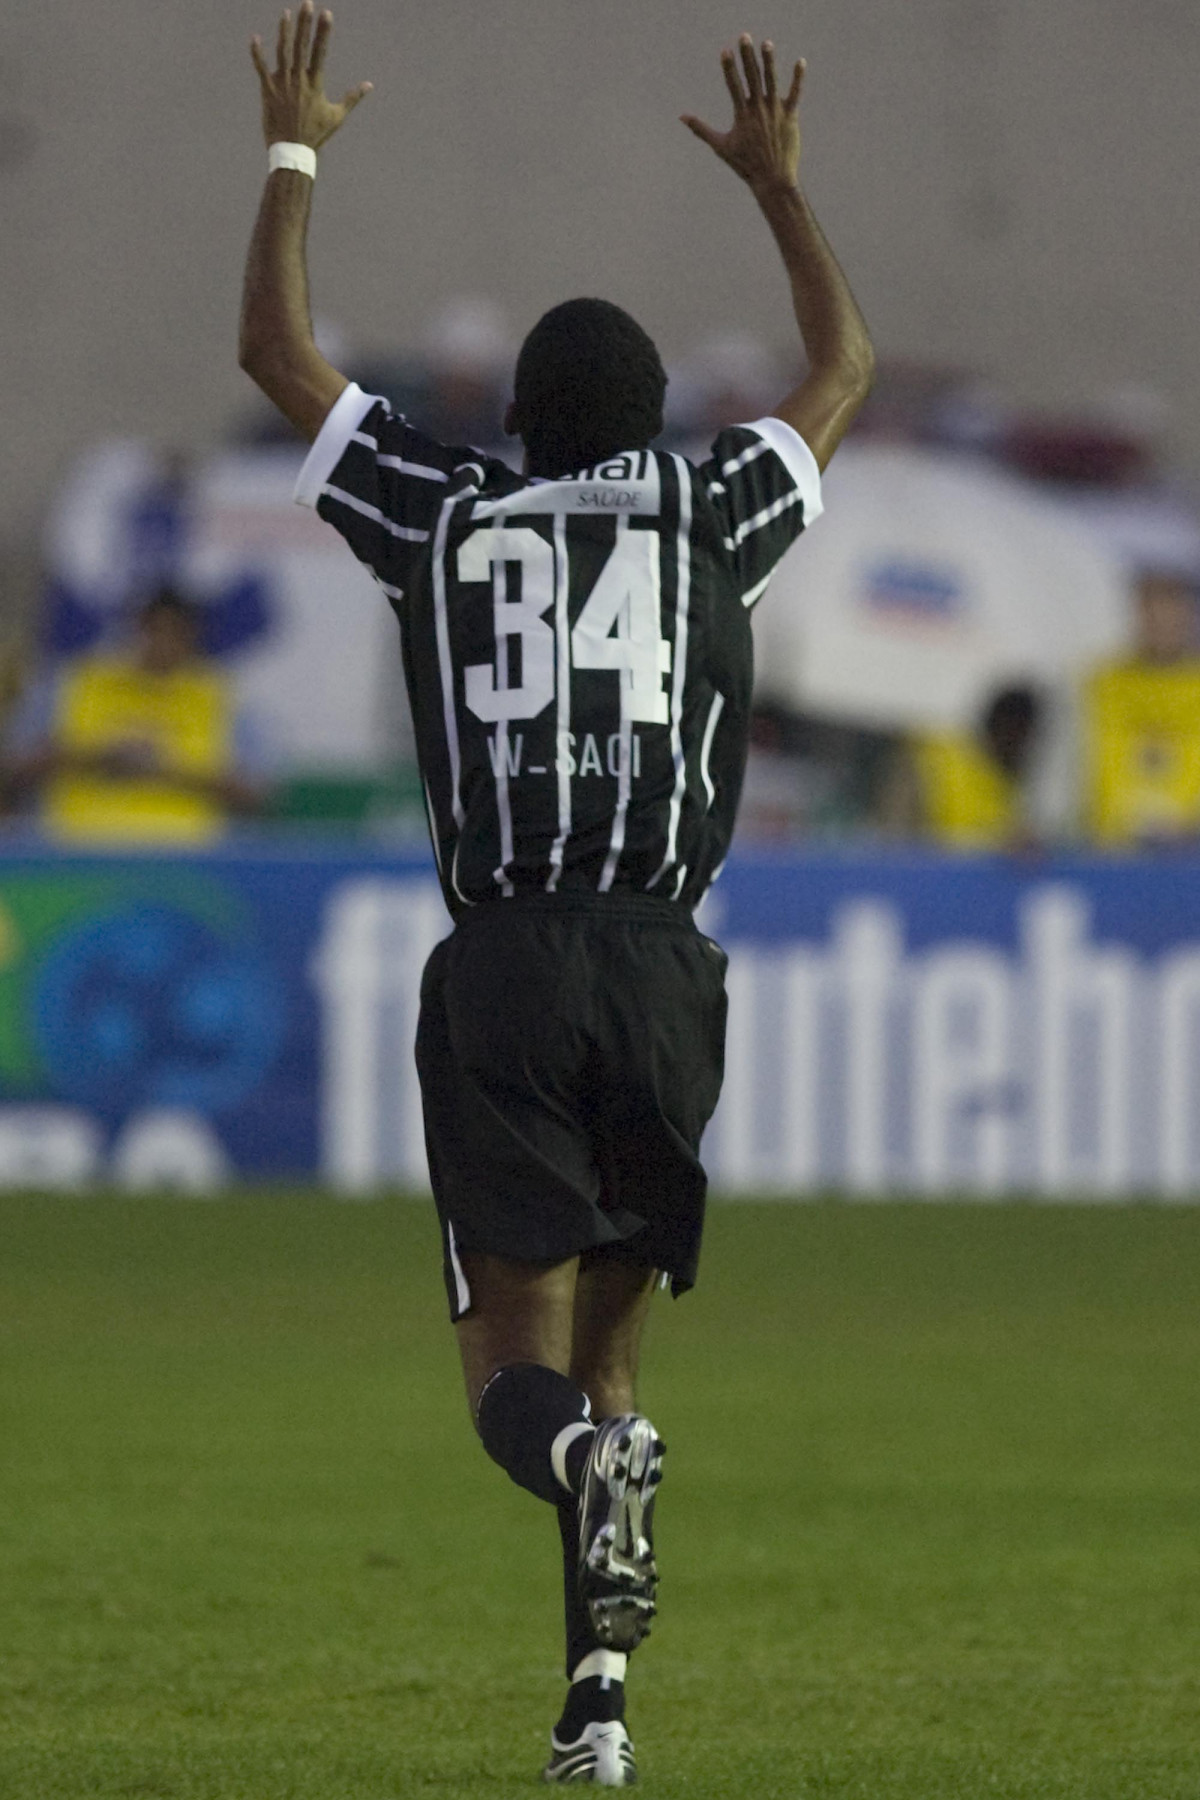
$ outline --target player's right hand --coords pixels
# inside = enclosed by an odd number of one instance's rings
[[[777,92],[774,44],[768,41],[762,45],[762,71],[752,38],[744,33],[738,43],[745,80],[745,88],[733,49],[722,51],[722,68],[734,107],[733,127],[727,132],[719,132],[693,115],[682,115],[682,122],[753,188],[794,187],[797,183],[801,144],[799,103],[805,68],[803,60],[795,64],[790,90],[784,99]]]
[[[272,73],[266,65],[261,37],[251,39],[251,54],[261,86],[264,136],[268,146],[276,142],[300,143],[316,150],[332,136],[373,85],[367,81],[348,91],[340,102],[331,102],[324,93],[323,68],[332,31],[332,12],[321,12],[313,29],[314,12],[312,0],[303,0],[294,23],[291,11],[283,12],[278,26],[276,70]]]

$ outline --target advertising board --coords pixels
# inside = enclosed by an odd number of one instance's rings
[[[700,921],[729,951],[730,1017],[725,1091],[705,1147],[714,1186],[731,1193],[950,1194],[1189,1198],[1200,1190],[1200,862],[1192,858],[1028,862],[909,855],[745,854],[732,858]],[[60,854],[30,842],[0,851],[0,1185],[57,1188],[102,1184],[212,1192],[231,1182],[319,1182],[350,1196],[427,1181],[412,1049],[423,961],[450,924],[424,857],[247,843],[218,854],[167,858]]]

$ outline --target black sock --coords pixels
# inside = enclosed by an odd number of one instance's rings
[[[567,1480],[577,1488],[591,1438],[588,1398],[568,1378],[547,1367],[532,1362],[503,1366],[485,1385],[478,1404],[477,1423],[481,1440],[490,1457],[503,1467],[515,1483],[556,1506],[564,1499],[564,1488],[553,1468],[551,1451],[561,1432],[574,1425],[585,1427],[568,1446],[564,1461]]]
[[[590,1653],[602,1648],[594,1633],[588,1611],[579,1594],[578,1577],[578,1541],[577,1507],[568,1500],[557,1508],[563,1555],[563,1580],[566,1647],[566,1672],[568,1681]],[[564,1745],[575,1742],[589,1723],[604,1723],[624,1719],[624,1682],[609,1677],[592,1676],[571,1683],[561,1718],[554,1729],[557,1740]]]
[[[576,1741],[589,1723],[607,1723],[624,1720],[624,1683],[606,1678],[593,1677],[571,1684],[562,1714],[553,1731],[560,1744],[569,1744]]]
[[[603,1647],[595,1636],[588,1611],[579,1593],[578,1578],[579,1547],[577,1509],[572,1500],[558,1505],[558,1519],[563,1555],[563,1579],[566,1656],[565,1670],[568,1680],[590,1652]]]

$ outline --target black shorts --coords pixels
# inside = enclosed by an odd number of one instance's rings
[[[459,1252],[472,1251],[524,1262],[553,1263],[604,1246],[670,1276],[676,1294],[695,1284],[707,1182],[698,1154],[701,1135],[716,1105],[722,1080],[726,1009],[724,952],[697,930],[688,911],[650,897],[569,895],[502,899],[473,911],[434,951],[424,973],[416,1048],[431,1178],[443,1234],[447,1293],[455,1320],[471,1307]]]

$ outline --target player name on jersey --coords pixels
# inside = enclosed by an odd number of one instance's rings
[[[538,776],[565,772],[569,777],[608,776],[618,780],[624,777],[636,779],[641,775],[641,738],[639,734],[610,733],[604,745],[593,733],[585,733],[581,742],[574,732],[565,732],[558,735],[557,753],[553,767],[525,762],[525,735],[521,733],[500,739],[498,734],[487,740],[494,774],[498,776],[503,772],[510,779],[526,774]]]

